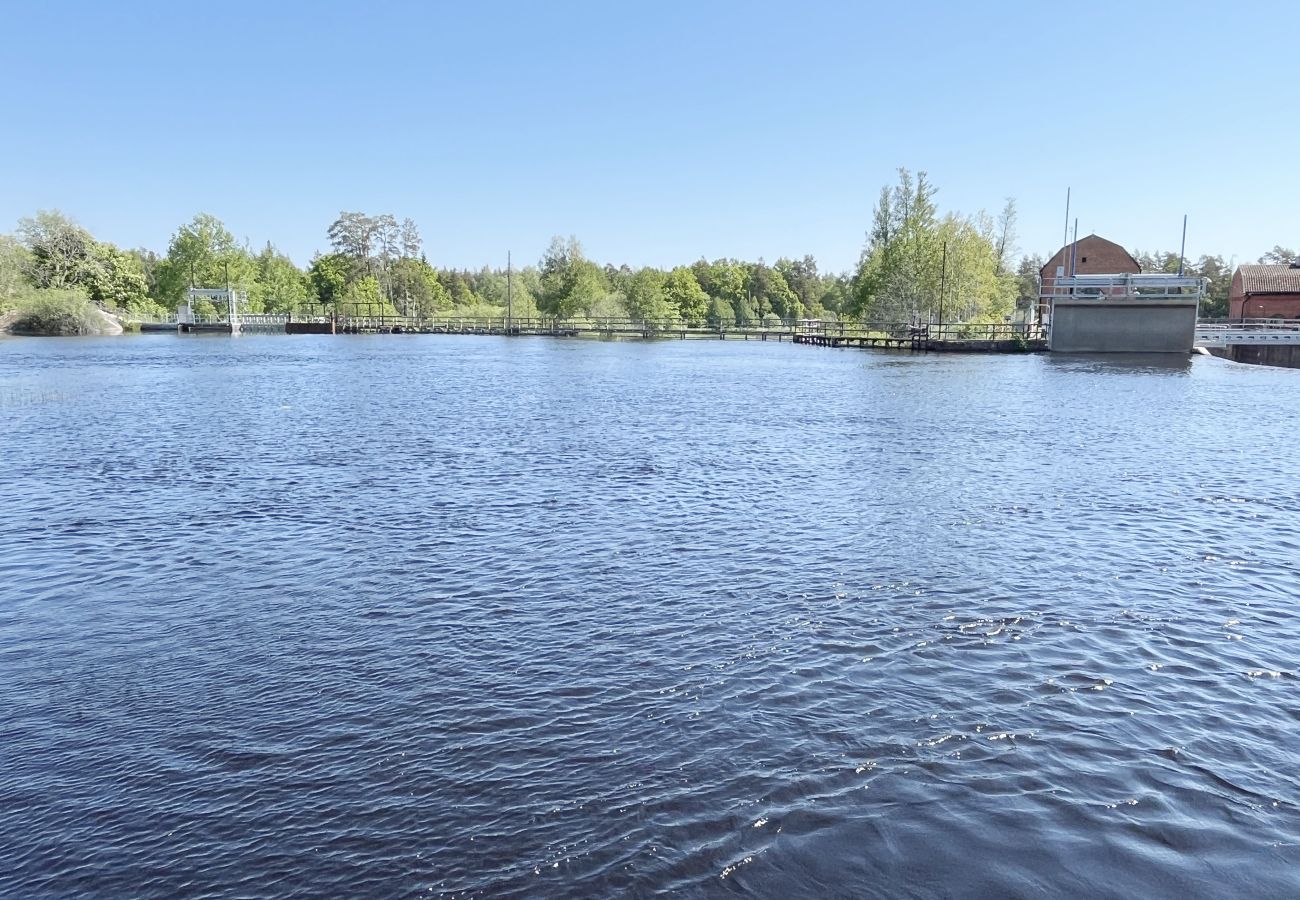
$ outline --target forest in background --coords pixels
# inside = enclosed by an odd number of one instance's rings
[[[652,322],[672,319],[723,327],[810,319],[873,322],[999,322],[1034,303],[1043,255],[1019,253],[1015,201],[1008,199],[998,214],[941,212],[927,174],[899,169],[897,182],[881,188],[858,266],[851,272],[821,272],[813,255],[775,260],[702,259],[668,269],[599,263],[587,257],[578,239],[555,237],[539,262],[509,273],[510,306],[515,317],[608,318]],[[123,249],[99,239],[59,211],[42,211],[20,221],[13,235],[0,235],[0,309],[88,303],[126,319],[155,320],[174,312],[189,287],[233,287],[247,292],[249,313],[501,317],[507,312],[507,270],[488,266],[475,270],[436,267],[430,261],[416,222],[391,215],[344,212],[325,230],[330,252],[316,254],[304,270],[268,242],[260,250],[238,240],[222,221],[204,212],[178,228],[163,255],[147,249]],[[1185,273],[1210,279],[1204,316],[1224,316],[1232,267],[1220,255],[1185,261]],[[1179,253],[1133,251],[1145,272],[1177,272]],[[1281,264],[1296,258],[1293,251],[1277,245],[1259,260]],[[218,314],[207,301],[199,301],[198,315]]]

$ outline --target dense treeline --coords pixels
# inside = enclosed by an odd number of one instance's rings
[[[924,174],[902,170],[896,183],[882,188],[860,260],[853,273],[823,273],[812,256],[753,262],[731,259],[701,260],[669,269],[602,265],[588,258],[576,238],[554,238],[539,263],[508,272],[488,266],[474,271],[434,267],[429,261],[414,220],[344,211],[326,230],[330,252],[317,254],[303,271],[269,242],[258,251],[239,241],[219,219],[202,213],[176,230],[163,256],[146,249],[125,250],[98,239],[61,213],[44,211],[20,221],[14,235],[0,235],[0,310],[55,301],[86,302],[129,318],[150,319],[174,312],[188,288],[232,286],[247,293],[249,313],[502,317],[509,302],[516,317],[604,317],[651,321],[677,319],[717,326],[810,319],[882,322],[931,321],[995,322],[1034,306],[1041,255],[1018,255],[1015,201],[1008,199],[998,215],[941,212],[935,201],[937,190]],[[1185,262],[1186,272],[1210,279],[1210,294],[1205,315],[1225,315],[1231,268],[1219,255]],[[1177,271],[1178,253],[1134,253],[1145,271]],[[1261,262],[1290,261],[1295,253],[1275,246]],[[218,311],[200,300],[195,312],[214,316]]]

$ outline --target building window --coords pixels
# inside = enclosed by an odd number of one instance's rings
[[[1088,257],[1084,256],[1080,259],[1081,263],[1085,263],[1087,262],[1087,258]]]

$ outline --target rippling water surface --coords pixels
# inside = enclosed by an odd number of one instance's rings
[[[1205,359],[1116,363],[1087,358],[906,356],[738,342],[613,343],[439,336],[178,338],[0,340],[0,893],[21,897],[650,895],[957,897],[1291,897],[1300,895],[1300,455],[1300,373]]]

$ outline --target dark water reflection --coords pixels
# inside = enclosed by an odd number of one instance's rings
[[[177,339],[0,341],[0,892],[13,896],[582,895],[1285,897],[1300,894],[1300,697],[1295,676],[1300,635],[1300,468],[1293,448],[1300,373],[1200,360],[1110,362],[1089,357],[921,358],[735,342],[621,344],[455,337]]]

